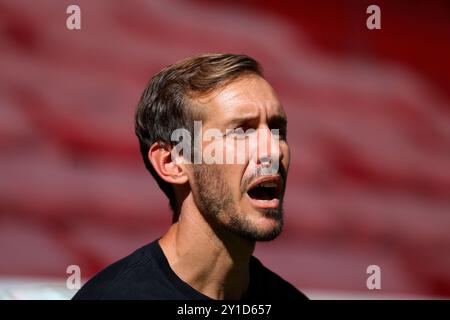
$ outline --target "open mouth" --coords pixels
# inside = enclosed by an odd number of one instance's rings
[[[276,183],[272,182],[265,182],[259,184],[251,189],[247,192],[249,196],[253,199],[258,200],[270,200],[276,198],[278,198],[278,187]]]
[[[253,204],[258,207],[268,208],[277,207],[281,197],[281,179],[278,175],[273,177],[266,177],[258,180],[253,183],[248,189],[247,194],[252,201]]]

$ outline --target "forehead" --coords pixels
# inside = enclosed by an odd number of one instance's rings
[[[199,100],[202,110],[203,120],[208,123],[226,123],[241,118],[250,118],[269,119],[275,116],[285,117],[284,111],[274,89],[270,85],[264,78],[254,75],[239,78],[228,84],[210,95]]]

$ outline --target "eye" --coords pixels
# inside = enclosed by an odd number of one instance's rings
[[[272,128],[270,129],[273,136],[274,137],[280,140],[282,140],[286,139],[286,130],[281,128]]]
[[[281,139],[285,139],[286,137],[286,130],[278,130],[278,134],[277,134],[280,140]]]
[[[276,125],[276,124],[270,126],[271,134],[272,132],[273,136],[278,138],[279,139],[286,139],[287,133],[287,129],[285,125]]]
[[[250,127],[244,126],[240,126],[234,129],[236,133],[237,132],[239,134],[245,134],[246,132],[249,128]]]
[[[254,132],[255,132],[255,129],[254,129],[248,125],[240,125],[232,129],[227,129],[227,135],[230,136],[231,136],[237,139],[244,139],[248,137]]]
[[[285,117],[279,116],[275,117],[269,121],[269,127],[274,137],[276,137],[281,140],[286,140],[287,134],[287,121]]]
[[[239,139],[243,139],[247,137],[247,129],[243,126],[239,127],[238,127],[234,129],[233,128],[232,135],[235,137]]]

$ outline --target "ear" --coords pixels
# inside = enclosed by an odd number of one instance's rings
[[[171,147],[163,145],[159,142],[156,142],[149,147],[148,158],[157,173],[162,179],[168,183],[173,184],[183,184],[188,182],[188,176],[184,166],[180,163],[178,163],[172,158],[171,153]]]

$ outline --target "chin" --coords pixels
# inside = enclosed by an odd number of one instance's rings
[[[259,232],[264,233],[269,233],[276,229],[280,227],[281,222],[278,218],[272,217],[263,216],[259,218],[253,223],[255,227]]]
[[[275,219],[274,217],[260,216],[260,217],[247,220],[245,224],[234,225],[232,228],[234,233],[238,235],[247,240],[254,241],[270,241],[276,239],[282,231],[283,223],[283,219]]]
[[[271,241],[277,238],[281,233],[282,229],[277,227],[275,228],[274,228],[266,230],[261,230],[252,236],[254,241],[264,242]]]
[[[257,229],[257,237],[256,241],[270,241],[274,239],[279,236],[282,231],[282,221],[274,220],[275,219],[270,219],[270,221],[268,221],[263,224],[258,226]]]

